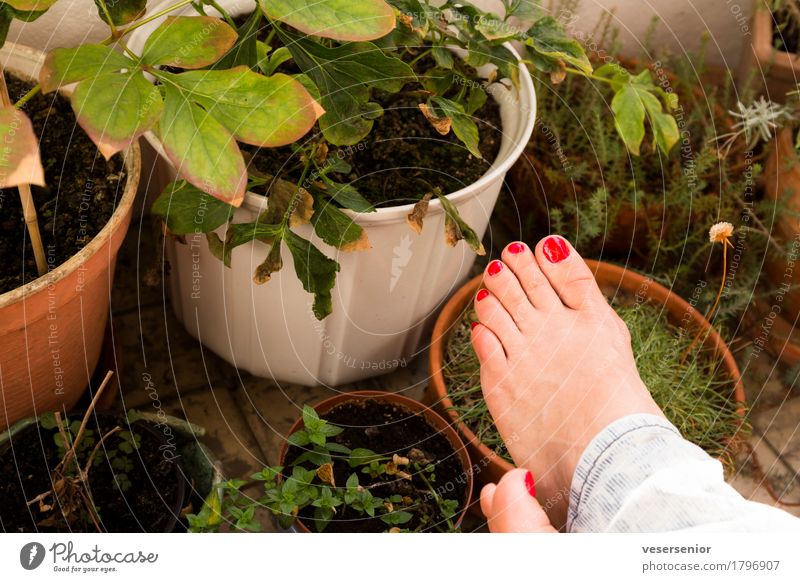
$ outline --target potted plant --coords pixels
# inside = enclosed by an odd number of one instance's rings
[[[115,155],[104,158],[77,124],[68,100],[73,90],[65,87],[56,96],[42,96],[36,84],[45,55],[33,49],[4,42],[11,17],[29,21],[41,15],[53,0],[5,2],[0,9],[0,68],[5,72],[0,84],[0,133],[5,146],[0,161],[0,209],[0,252],[4,258],[0,278],[0,376],[5,410],[0,417],[0,430],[36,411],[70,408],[84,391],[100,356],[105,330],[116,255],[128,228],[140,174],[140,152],[137,143],[130,142]]]
[[[195,133],[198,150],[176,148],[164,119],[147,138],[174,169],[178,181],[168,184],[152,209],[185,244],[169,239],[172,303],[188,330],[225,359],[254,374],[291,382],[339,384],[401,367],[413,355],[424,328],[439,302],[465,277],[472,264],[505,173],[529,137],[535,113],[529,74],[507,41],[523,37],[531,60],[556,78],[568,69],[589,70],[588,62],[578,44],[566,37],[554,20],[517,1],[505,2],[506,13],[502,19],[464,3],[431,4],[414,0],[371,0],[348,7],[330,0],[294,3],[290,12],[285,2],[223,1],[203,9],[233,36],[232,42],[219,45],[210,71],[192,72],[185,61],[169,70],[151,70],[161,90],[175,80],[170,75],[212,79],[230,69],[297,82],[314,97],[307,107],[284,105],[283,111],[302,111],[309,122],[296,135],[286,132],[277,139],[256,139],[234,132],[242,147],[227,139],[235,178],[214,176],[212,188],[195,174],[215,166],[198,155],[206,130]],[[177,23],[199,18],[187,1],[160,5],[154,16],[133,33],[127,46],[135,54],[144,52]],[[265,121],[252,115],[237,127],[261,127]],[[333,28],[327,16],[336,12],[339,23]],[[514,17],[523,24],[511,26],[506,19]]]
[[[162,532],[185,531],[187,526],[184,513],[200,506],[221,479],[210,455],[196,439],[204,433],[202,429],[166,415],[131,411],[125,414],[96,410],[96,405],[110,378],[109,374],[84,414],[50,412],[18,422],[0,435],[0,472],[3,478],[0,487],[5,501],[0,511],[3,528],[6,532]]]
[[[276,517],[281,527],[301,532],[345,532],[456,531],[470,503],[472,491],[472,474],[468,455],[459,437],[443,418],[417,401],[393,393],[363,391],[339,394],[312,407],[304,407],[302,415],[290,429],[281,452],[279,466],[267,467],[251,477],[251,481],[232,480],[220,485],[223,495],[221,504],[214,495],[198,514],[188,517],[193,531],[203,532],[216,531],[226,522],[239,531],[254,531],[259,529],[256,519],[257,509],[266,509]],[[263,485],[263,495],[256,500],[242,493],[241,489],[252,482]]]
[[[751,41],[743,44],[738,73],[738,81],[743,86],[766,94],[769,99],[777,101],[783,100],[786,93],[796,88],[800,62],[797,52],[800,47],[800,4],[795,0],[755,0],[751,23],[748,30]]]
[[[706,233],[695,225],[711,224],[721,219],[737,223],[736,247],[731,260],[738,266],[726,289],[726,300],[717,320],[735,322],[745,310],[762,275],[762,256],[777,256],[784,251],[769,229],[772,209],[759,202],[757,188],[764,151],[760,144],[769,140],[776,124],[785,123],[786,109],[762,99],[743,104],[734,100],[730,80],[721,86],[706,86],[702,93],[696,88],[703,77],[702,58],[697,58],[695,69],[678,60],[663,60],[647,74],[664,91],[679,98],[673,112],[681,138],[670,150],[659,149],[656,144],[644,144],[638,155],[632,155],[624,140],[620,140],[610,106],[614,96],[604,83],[570,79],[548,92],[537,91],[541,129],[509,177],[511,196],[501,198],[499,208],[511,226],[510,239],[536,240],[552,231],[565,233],[584,256],[600,260],[614,260],[650,274],[660,283],[687,297],[699,292],[698,306],[709,307],[715,298],[715,286],[706,283],[720,274],[715,248],[707,245]],[[547,214],[550,222],[530,218]]]
[[[736,361],[722,338],[697,309],[691,304],[651,279],[619,266],[603,262],[587,261],[600,286],[631,331],[633,350],[641,376],[669,420],[683,432],[684,436],[730,465],[730,455],[747,428],[742,419],[745,402],[744,390]],[[477,479],[483,483],[497,482],[513,465],[482,398],[478,362],[470,343],[473,298],[483,282],[479,275],[463,287],[452,297],[439,316],[434,329],[430,355],[431,382],[428,389],[427,401],[450,418],[467,445]]]

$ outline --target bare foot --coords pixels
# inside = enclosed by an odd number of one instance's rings
[[[485,285],[476,295],[475,308],[480,323],[474,327],[472,341],[481,364],[481,381],[485,399],[500,433],[517,465],[531,471],[535,477],[539,499],[556,528],[565,524],[571,481],[581,455],[594,436],[615,420],[634,413],[662,414],[639,377],[632,352],[628,330],[601,293],[589,268],[569,243],[561,237],[551,236],[539,242],[534,253],[523,243],[512,243],[503,252],[502,261],[494,261],[486,268]]]
[[[497,485],[491,484],[486,486],[482,489],[480,498],[481,508],[488,521],[489,530],[493,533],[556,533],[547,516],[535,497],[535,486],[533,476],[527,469],[516,469],[505,474]]]

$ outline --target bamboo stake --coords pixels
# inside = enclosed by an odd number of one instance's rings
[[[31,192],[30,185],[26,184],[19,184],[18,189],[23,211],[24,220],[28,231],[33,249],[38,275],[41,276],[47,273],[47,263],[42,239],[38,223],[37,215]],[[12,105],[8,92],[5,80],[4,73],[0,67],[0,103],[3,107]]]

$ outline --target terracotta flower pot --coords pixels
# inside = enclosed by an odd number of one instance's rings
[[[126,185],[115,211],[106,225],[81,251],[43,276],[21,287],[0,295],[0,393],[3,409],[0,413],[0,430],[21,419],[46,410],[58,410],[72,407],[85,390],[100,355],[107,318],[116,257],[130,223],[132,206],[140,177],[140,151],[137,143],[125,151],[124,162],[128,176]],[[0,61],[5,69],[22,78],[36,80],[44,55],[33,49],[7,43],[0,53]]]
[[[450,331],[456,326],[482,284],[483,274],[471,280],[452,297],[441,312],[434,328],[430,352],[430,365],[431,381],[428,387],[427,401],[436,409],[451,420],[467,445],[477,480],[483,484],[495,483],[514,466],[481,442],[471,429],[458,419],[456,412],[452,410],[453,403],[449,396],[442,371],[444,367],[444,354]],[[684,300],[653,280],[639,274],[609,263],[587,260],[600,287],[606,295],[624,295],[639,298],[665,308],[669,321],[675,325],[681,325],[690,330],[703,329],[706,343],[722,360],[733,387],[735,401],[740,404],[738,413],[744,414],[745,395],[740,373],[734,357],[721,337],[701,314]]]
[[[394,393],[378,391],[358,391],[347,393],[340,393],[317,404],[313,407],[319,415],[323,416],[339,405],[349,401],[375,399],[405,408],[415,414],[422,414],[429,425],[434,428],[448,440],[464,469],[466,498],[463,506],[454,523],[458,527],[461,523],[471,503],[473,487],[473,477],[470,459],[467,449],[459,436],[446,420],[432,409],[413,399]],[[299,417],[287,433],[281,449],[279,465],[284,466],[287,453],[289,449],[288,437],[303,427],[302,417]],[[309,529],[298,519],[293,526],[296,531],[304,533],[310,533]]]
[[[755,0],[755,7],[751,20],[751,42],[743,44],[737,79],[737,83],[741,85],[752,84],[752,88],[768,97],[771,101],[784,102],[786,93],[795,90],[800,76],[800,59],[797,55],[773,48],[773,15],[765,0]]]

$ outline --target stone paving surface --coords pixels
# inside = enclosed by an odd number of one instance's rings
[[[297,417],[304,404],[317,402],[336,392],[329,388],[277,384],[270,380],[253,377],[232,367],[189,336],[172,312],[163,281],[153,281],[152,272],[162,251],[155,227],[146,219],[132,225],[118,263],[112,307],[112,322],[121,387],[120,406],[145,410],[158,405],[170,414],[183,417],[207,429],[204,442],[218,459],[227,477],[246,477],[264,465],[276,463],[284,435]],[[787,372],[763,355],[744,373],[754,430],[751,444],[772,488],[787,501],[800,502],[800,396],[788,388]],[[411,397],[421,399],[427,380],[427,358],[423,355],[410,363],[407,368],[357,384],[338,387],[336,391],[364,389],[401,391]],[[729,481],[745,497],[775,505],[752,462],[743,462]],[[465,531],[486,531],[480,519],[471,517],[465,524]],[[265,531],[275,531],[272,521],[263,515],[262,521]],[[800,508],[788,507],[790,511],[800,516]],[[145,285],[145,279],[156,285]]]

